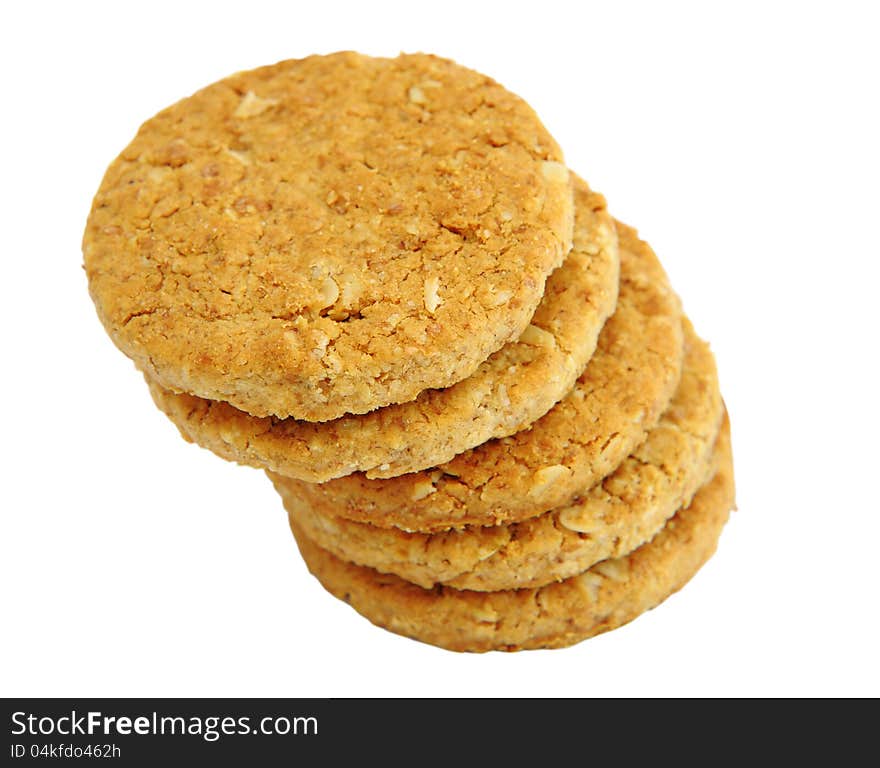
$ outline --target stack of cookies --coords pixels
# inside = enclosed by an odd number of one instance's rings
[[[144,374],[155,402],[186,438],[230,460],[266,470],[286,508],[301,554],[324,587],[379,626],[444,648],[477,651],[565,646],[620,625],[658,604],[682,586],[711,555],[734,499],[729,429],[711,352],[695,333],[655,254],[633,229],[611,218],[603,198],[566,167],[560,149],[528,105],[490,79],[450,61],[422,54],[383,59],[345,53],[289,61],[232,76],[180,101],[148,121],[108,170],[94,201],[83,242],[90,292],[110,337]]]

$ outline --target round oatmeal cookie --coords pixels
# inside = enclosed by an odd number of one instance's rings
[[[681,381],[672,402],[644,443],[611,475],[567,506],[518,523],[445,531],[431,534],[406,532],[354,522],[316,512],[301,498],[278,486],[286,509],[308,538],[340,559],[395,575],[428,589],[439,583],[459,589],[490,591],[541,586],[579,574],[598,562],[630,552],[655,535],[676,511],[687,504],[713,471],[712,458],[723,412],[714,359],[707,345],[697,338],[689,322],[685,321],[685,356]]]
[[[627,226],[618,224],[621,276],[617,308],[602,328],[597,349],[572,391],[531,427],[508,437],[482,444],[433,469],[385,479],[368,478],[382,472],[358,473],[317,485],[277,476],[271,478],[321,514],[412,531],[430,532],[469,525],[489,525],[526,519],[565,504],[612,472],[645,438],[668,404],[680,378],[683,349],[680,303],[653,251]]]
[[[576,222],[573,248],[562,265],[548,277],[545,294],[523,336],[499,349],[469,377],[448,388],[423,391],[414,401],[387,406],[367,414],[347,415],[325,423],[251,416],[225,403],[171,392],[148,380],[154,400],[188,440],[210,449],[224,458],[308,481],[324,481],[360,470],[374,470],[397,475],[435,466],[489,439],[513,434],[543,415],[570,390],[596,348],[599,332],[616,304],[619,279],[619,262],[615,227],[602,198],[578,179],[575,184]]]
[[[164,388],[226,402],[253,415],[323,421],[413,399],[426,388],[447,387],[472,374],[488,356],[523,333],[541,298],[546,278],[570,250],[573,220],[571,183],[560,149],[528,105],[489,78],[444,59],[418,53],[387,60],[348,52],[284,62],[227,77],[151,117],[107,170],[93,203],[82,245],[89,290],[111,339],[147,374]]]
[[[689,506],[679,511],[652,540],[627,555],[599,563],[583,573],[541,588],[480,592],[440,586],[427,590],[396,577],[342,561],[311,542],[293,520],[292,528],[308,568],[329,592],[346,602],[374,624],[399,634],[450,650],[475,652],[565,647],[622,625],[654,607],[682,587],[712,555],[734,502],[734,482],[729,440],[723,439],[719,444],[718,469],[712,480],[697,492]]]

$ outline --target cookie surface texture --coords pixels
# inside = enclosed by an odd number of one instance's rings
[[[479,592],[440,587],[428,591],[393,576],[341,561],[313,544],[293,523],[292,527],[301,552],[309,568],[328,591],[348,603],[370,621],[393,632],[451,650],[478,652],[493,650],[509,651],[567,646],[625,624],[655,606],[682,587],[715,551],[720,533],[734,504],[734,483],[729,441],[723,439],[718,448],[718,469],[713,479],[698,491],[690,505],[676,514],[654,539],[627,555],[600,563],[584,573],[545,587],[494,592]]]
[[[91,296],[110,337],[145,373],[165,388],[225,402],[254,415],[322,421],[410,400],[427,388],[446,387],[470,375],[488,356],[523,333],[542,296],[546,278],[570,249],[573,221],[571,181],[558,146],[526,103],[487,77],[444,59],[418,53],[385,59],[343,53],[284,62],[228,77],[174,104],[147,121],[107,171],[94,200],[82,245]]]
[[[320,513],[381,526],[428,532],[469,525],[491,525],[522,520],[566,504],[616,469],[653,428],[672,397],[680,377],[683,352],[681,307],[656,256],[631,228],[617,224],[622,276],[616,310],[601,331],[597,349],[572,391],[549,412],[526,429],[511,436],[487,442],[436,468],[385,479],[371,479],[359,473],[315,485],[277,476],[271,477]]]
[[[441,583],[459,589],[489,591],[541,586],[581,573],[602,560],[626,554],[653,537],[676,511],[687,504],[713,471],[713,450],[719,431],[723,409],[714,360],[707,344],[699,339],[685,319],[685,355],[681,382],[668,408],[645,441],[610,476],[582,494],[569,505],[518,523],[469,528],[426,534],[374,526],[320,514],[279,484],[285,508],[309,539],[338,558],[398,576],[427,589]]]
[[[598,334],[616,304],[619,279],[619,261],[615,228],[602,197],[580,180],[575,181],[576,214],[574,244],[563,265],[549,276],[541,303],[521,339],[504,345],[467,378],[448,388],[424,391],[414,401],[388,406],[363,415],[349,415],[324,423],[251,416],[225,403],[174,393],[148,381],[155,402],[189,440],[214,451],[224,458],[307,481],[322,481],[369,469],[395,475],[436,466],[487,440],[512,434],[541,417],[570,390],[596,348]]]

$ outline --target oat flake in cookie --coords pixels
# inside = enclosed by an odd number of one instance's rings
[[[420,54],[385,59],[340,53],[288,61],[232,76],[183,99],[147,121],[107,171],[93,204],[82,244],[90,289],[101,319],[115,343],[153,379],[166,388],[226,402],[249,413],[321,421],[413,399],[425,388],[446,387],[470,375],[489,355],[523,332],[540,300],[547,275],[561,263],[571,244],[573,210],[571,183],[559,148],[529,106],[487,77],[441,58]]]

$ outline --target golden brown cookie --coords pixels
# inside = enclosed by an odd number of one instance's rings
[[[287,510],[308,538],[338,558],[398,576],[428,589],[439,583],[459,589],[490,591],[541,586],[579,574],[598,562],[630,552],[655,535],[676,511],[687,504],[713,471],[712,458],[723,410],[714,360],[707,344],[696,336],[689,322],[685,320],[685,354],[681,381],[669,407],[644,442],[612,475],[582,494],[570,505],[518,523],[484,527],[477,526],[428,534],[407,532],[360,523],[316,512],[301,498],[287,492],[283,484],[278,487]]]
[[[615,227],[602,198],[579,180],[575,181],[576,220],[574,246],[563,265],[550,275],[543,299],[523,336],[494,353],[474,374],[449,388],[423,391],[414,401],[384,407],[367,414],[344,416],[329,422],[318,423],[252,416],[225,403],[171,392],[148,380],[155,403],[177,426],[185,438],[214,451],[223,458],[309,481],[323,481],[361,470],[373,470],[388,474],[400,474],[435,466],[489,439],[512,434],[542,416],[571,389],[595,349],[599,332],[616,304],[619,279],[619,261]]]
[[[488,592],[460,590],[442,586],[427,590],[393,576],[340,560],[311,542],[293,522],[292,527],[301,552],[309,568],[327,590],[350,605],[374,624],[414,639],[456,651],[516,650],[567,646],[625,624],[655,606],[682,587],[714,552],[719,536],[734,503],[734,483],[729,441],[719,443],[718,470],[712,480],[698,491],[690,505],[677,513],[654,539],[627,555],[600,563],[583,573],[541,588]]]
[[[683,349],[680,305],[655,254],[630,228],[618,223],[621,277],[617,308],[601,332],[596,351],[571,393],[529,428],[505,438],[488,442],[462,454],[438,468],[385,479],[370,479],[359,473],[316,485],[273,475],[273,481],[300,497],[319,513],[387,527],[429,532],[472,525],[488,525],[525,519],[570,502],[580,493],[613,471],[645,438],[668,404],[680,378]]]
[[[147,121],[107,171],[93,203],[82,245],[89,287],[101,319],[113,340],[143,371],[165,388],[227,402],[250,413],[321,421],[413,399],[424,389],[449,386],[473,373],[488,356],[523,333],[541,298],[547,275],[561,263],[571,244],[573,209],[570,180],[559,148],[529,106],[486,76],[424,53],[384,60],[347,52],[288,61],[227,77],[174,104]]]

